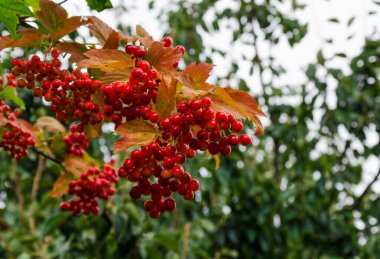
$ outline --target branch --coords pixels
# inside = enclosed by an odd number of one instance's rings
[[[188,242],[190,233],[191,223],[186,223],[184,227],[184,235],[182,245],[182,250],[181,259],[186,259],[187,257]]]
[[[369,183],[363,192],[355,201],[352,206],[352,210],[353,210],[357,209],[360,204],[371,188],[373,184],[377,181],[380,176],[380,167],[379,170],[372,181]]]
[[[63,161],[61,161],[42,152],[38,150],[34,147],[31,147],[33,148],[29,148],[32,150],[39,155],[40,155],[49,160],[57,164],[66,172],[68,171],[66,169],[62,164]]]

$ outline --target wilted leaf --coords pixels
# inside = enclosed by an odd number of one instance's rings
[[[33,15],[33,14],[26,4],[25,1],[19,0],[1,0],[0,3],[0,22],[2,22],[8,29],[13,39],[17,39],[16,28],[17,24],[19,23],[18,19],[18,15],[34,16]]]
[[[157,138],[158,134],[158,130],[155,129],[153,125],[143,120],[136,120],[127,122],[120,125],[116,128],[116,132],[122,137],[114,143],[114,152],[118,152],[129,148],[135,146],[142,146],[147,144],[153,141]]]
[[[48,0],[40,0],[40,11],[35,12],[36,15],[40,23],[51,33],[53,33],[59,29],[63,27],[68,17],[68,15],[65,9],[58,4],[52,1]]]
[[[10,86],[6,86],[0,93],[0,99],[7,100],[9,100],[13,102],[23,110],[25,109],[25,104],[23,100],[19,97],[18,98],[17,92],[15,88]]]
[[[145,57],[154,68],[159,72],[163,74],[168,73],[175,71],[176,68],[174,66],[178,61],[179,63],[181,56],[182,58],[182,54],[180,50],[173,47],[165,47],[163,43],[161,42],[155,41],[149,48],[147,52]]]
[[[119,50],[109,49],[92,49],[83,54],[89,58],[82,60],[77,64],[79,68],[98,68],[103,71],[111,71],[120,70],[120,68],[125,68],[133,66],[134,62],[128,54],[124,52]]]
[[[256,127],[256,131],[255,135],[260,135],[263,131],[263,127],[260,120],[258,117],[259,116],[267,117],[262,111],[258,103],[252,96],[245,92],[240,90],[235,90],[231,88],[223,88],[216,86],[214,91],[211,96],[211,98],[213,101],[213,106],[216,111],[220,111],[227,112],[231,113],[236,119],[249,119],[254,122]]]
[[[34,125],[35,128],[39,129],[43,129],[43,131],[50,132],[64,132],[66,131],[64,126],[56,119],[52,117],[48,116],[43,116],[38,119]]]
[[[82,60],[88,58],[83,54],[88,51],[87,47],[83,44],[75,42],[63,42],[61,43],[57,43],[55,47],[57,49],[62,53],[68,53],[71,55],[69,59],[70,62],[76,62],[76,63]]]
[[[158,93],[156,103],[157,111],[161,119],[172,114],[175,109],[176,103],[176,92],[177,80],[171,76],[169,75],[164,75],[160,84],[158,88]]]
[[[59,198],[64,195],[68,193],[69,185],[70,181],[74,179],[75,178],[74,175],[68,172],[65,172],[60,175],[60,176],[55,182],[53,186],[53,188],[50,194],[50,197],[55,198]]]
[[[28,28],[26,29],[22,29],[16,32],[22,36],[18,39],[12,40],[11,36],[4,36],[0,38],[0,50],[11,47],[31,47],[40,45],[44,38],[44,35],[40,30]]]

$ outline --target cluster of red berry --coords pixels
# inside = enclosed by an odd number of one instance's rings
[[[130,121],[142,117],[146,119],[146,115],[152,110],[148,106],[151,102],[156,103],[158,82],[157,81],[157,71],[154,69],[150,69],[149,61],[141,60],[138,63],[137,67],[132,70],[131,75],[127,83],[116,82],[110,85],[104,85],[102,89],[104,96],[104,100],[106,105],[104,109],[104,115],[112,118],[111,119],[117,126],[123,122],[124,117],[126,121]],[[154,113],[152,116],[153,121],[158,122],[158,113]]]
[[[103,173],[99,168],[91,168],[81,175],[81,176],[78,180],[74,180],[69,183],[69,194],[76,195],[77,198],[66,202],[62,202],[60,206],[62,210],[67,211],[71,211],[72,215],[76,215],[81,212],[86,215],[99,213],[98,198],[105,200],[110,196],[111,196],[115,193],[115,189],[111,185],[118,182],[118,177],[114,168],[110,165],[105,164]]]
[[[103,117],[99,105],[93,102],[91,98],[101,86],[100,80],[92,80],[88,73],[82,73],[76,69],[72,74],[67,70],[60,70],[61,62],[59,59],[60,52],[56,50],[51,50],[52,61],[50,62],[41,60],[37,55],[32,56],[31,60],[26,61],[15,58],[11,60],[13,67],[11,71],[12,75],[9,79],[8,84],[23,88],[33,89],[34,96],[39,97],[43,96],[46,101],[51,102],[50,108],[56,115],[57,119],[63,122],[80,121],[77,128],[80,132],[84,130],[85,126],[89,124],[93,125],[103,121]]]
[[[83,156],[83,149],[87,148],[89,144],[90,139],[86,137],[84,133],[82,132],[77,132],[77,125],[72,125],[70,128],[70,133],[66,136],[65,136],[63,140],[66,145],[66,152],[67,154],[71,154],[77,156]]]
[[[246,134],[239,135],[236,133],[242,132],[244,127],[241,121],[235,120],[231,114],[220,112],[215,112],[211,107],[212,101],[209,97],[205,97],[199,100],[192,100],[188,102],[182,102],[177,105],[177,112],[170,117],[166,117],[155,124],[156,128],[162,132],[160,138],[141,148],[141,150],[133,150],[130,157],[125,160],[123,166],[119,169],[118,173],[121,178],[127,178],[133,182],[137,182],[137,185],[132,187],[130,191],[131,198],[138,199],[143,195],[151,195],[151,200],[146,201],[144,207],[152,218],[157,218],[161,212],[174,210],[175,206],[175,201],[171,196],[175,192],[183,196],[184,200],[191,200],[194,196],[194,191],[199,190],[199,183],[196,179],[192,179],[191,174],[184,172],[183,165],[187,158],[192,158],[196,155],[196,151],[207,151],[213,155],[219,154],[228,155],[231,153],[231,146],[237,146],[239,143],[245,146],[251,144],[251,138]],[[155,184],[151,180],[152,176],[158,180]]]
[[[19,160],[28,155],[28,148],[35,145],[35,141],[30,132],[23,129],[14,122],[21,113],[22,112],[18,109],[13,110],[12,112],[9,106],[5,104],[3,100],[0,100],[0,117],[4,118],[5,122],[5,128],[1,128],[6,130],[2,133],[2,138],[0,141],[0,148],[3,148],[3,150],[8,152],[8,156],[17,160]]]

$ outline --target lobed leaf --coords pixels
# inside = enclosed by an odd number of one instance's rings
[[[163,43],[161,42],[156,41],[152,43],[147,52],[145,57],[149,62],[159,73],[164,74],[173,72],[177,69],[173,66],[178,62],[179,62],[182,56],[182,54],[180,50],[173,47],[165,47]]]
[[[118,152],[129,148],[135,146],[142,146],[148,144],[153,141],[157,138],[159,133],[157,129],[155,129],[153,125],[143,120],[140,119],[128,122],[127,122],[120,125],[116,128],[116,132],[122,137],[114,143],[114,152]]]
[[[16,29],[18,22],[19,24],[18,15],[34,16],[33,15],[26,2],[22,0],[0,0],[0,22],[1,22],[6,26],[10,33],[12,39],[16,39],[17,37]]]
[[[68,14],[65,9],[58,4],[52,1],[48,0],[40,0],[40,10],[35,12],[35,14],[37,17],[39,21],[45,29],[47,29],[49,33],[53,33],[59,29],[64,27],[65,23],[66,22],[68,18]]]
[[[51,35],[51,39],[52,41],[56,41],[65,35],[66,35],[72,32],[78,28],[79,27],[88,23],[86,20],[85,20],[80,16],[73,16],[64,21],[63,26],[56,29]]]
[[[176,104],[176,100],[177,80],[171,76],[167,75],[164,75],[158,88],[158,93],[156,103],[157,112],[158,112],[160,119],[165,118],[163,117],[170,116],[175,110]]]
[[[141,25],[137,25],[136,28],[136,33],[137,37],[143,46],[147,48],[150,48],[154,42],[155,42],[153,38]]]
[[[57,43],[55,46],[55,48],[59,50],[62,53],[68,53],[71,55],[69,59],[69,61],[73,63],[73,62],[77,63],[82,60],[88,58],[83,54],[88,51],[87,47],[83,44],[74,42],[63,42],[61,43]]]
[[[42,129],[47,132],[65,132],[66,130],[64,126],[58,120],[53,117],[47,116],[43,116],[39,118],[34,125],[35,128],[38,129]]]
[[[258,116],[266,117],[265,113],[262,112],[260,107],[258,103],[252,96],[245,92],[240,90],[236,90],[231,88],[223,88],[218,86],[217,85],[212,93],[211,98],[213,101],[213,108],[217,111],[229,112],[237,119],[249,119],[254,122],[256,127],[256,131],[255,135],[259,135],[263,133],[263,127],[261,122]]]
[[[12,37],[10,36],[4,36],[0,38],[0,50],[11,47],[31,47],[40,45],[41,43],[44,39],[44,35],[40,30],[29,28],[24,28],[26,29],[21,29],[16,32],[21,35],[21,37],[17,39],[12,39]]]
[[[206,63],[198,63],[200,64],[191,63],[181,74],[179,77],[179,81],[184,85],[193,89],[200,90],[208,90],[210,89],[210,85],[206,84],[206,80],[208,79],[210,75],[210,71],[212,70],[215,65]]]
[[[124,52],[119,50],[109,49],[92,49],[83,54],[89,58],[82,60],[77,64],[79,68],[98,68],[103,71],[111,71],[120,70],[120,68],[130,67],[134,65],[134,62],[128,54]]]
[[[65,172],[60,175],[60,176],[55,182],[53,186],[53,188],[50,194],[50,197],[55,198],[59,198],[66,194],[68,194],[69,186],[70,181],[74,179],[75,178],[74,175],[68,172]]]
[[[100,19],[94,16],[87,17],[88,19],[88,26],[87,26],[90,31],[92,35],[98,39],[100,43],[104,44],[107,40],[109,36],[114,30]]]
[[[15,88],[10,86],[6,86],[0,93],[0,99],[6,100],[10,100],[11,101],[21,108],[23,111],[25,108],[25,104],[23,100],[17,95],[17,92]]]

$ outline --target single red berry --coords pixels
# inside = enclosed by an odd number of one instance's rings
[[[251,137],[247,134],[242,134],[240,137],[240,142],[243,146],[247,146],[252,143],[252,141]]]
[[[233,120],[232,127],[233,131],[237,132],[241,132],[242,131],[244,127],[242,122],[237,120],[235,120],[234,122]]]

